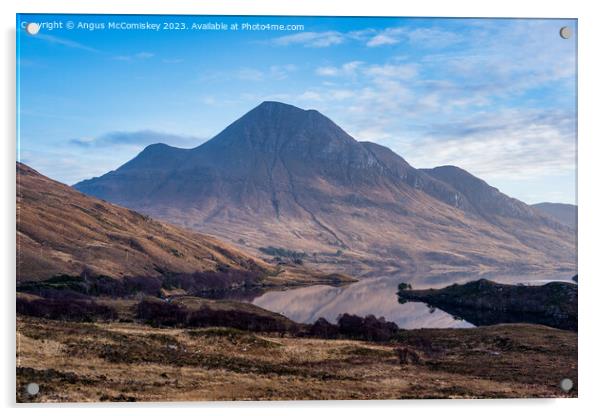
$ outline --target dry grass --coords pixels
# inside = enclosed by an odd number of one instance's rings
[[[51,402],[125,401],[366,399],[504,397],[567,397],[557,386],[561,378],[568,377],[577,380],[576,333],[529,325],[500,326],[465,330],[430,330],[402,331],[398,341],[388,344],[377,344],[358,341],[296,338],[253,333],[223,328],[189,329],[160,329],[125,323],[89,324],[50,321],[19,316],[17,323],[17,400]],[[395,350],[401,346],[415,350],[422,359],[420,365],[401,365]],[[42,388],[36,397],[28,396],[23,390],[28,382],[38,382]],[[567,396],[577,396],[576,389]]]

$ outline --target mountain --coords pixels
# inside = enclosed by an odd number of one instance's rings
[[[577,221],[578,213],[576,205],[559,203],[551,203],[546,202],[530,205],[533,207],[541,211],[554,218],[561,223],[566,225],[576,230],[577,228]]]
[[[260,276],[271,271],[271,267],[212,237],[188,231],[152,219],[136,212],[84,195],[70,187],[47,178],[25,164],[17,163],[17,281],[43,280],[60,275],[77,276],[81,274],[106,276],[118,279],[127,276],[157,276],[167,273],[186,273],[205,272],[227,269]]]
[[[306,261],[320,263],[323,268],[359,271],[413,271],[436,267],[483,268],[575,268],[575,234],[567,227],[523,203],[507,196],[461,169],[452,167],[417,170],[388,148],[370,142],[358,142],[321,113],[275,102],[264,102],[234,122],[211,140],[193,149],[180,149],[161,144],[150,145],[133,159],[114,171],[74,185],[79,191],[191,228],[204,231],[254,251],[269,245],[308,253]]]

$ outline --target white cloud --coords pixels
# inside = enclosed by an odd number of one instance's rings
[[[436,28],[420,28],[412,29],[404,27],[395,27],[391,28],[387,28],[370,36],[366,42],[366,46],[371,47],[376,47],[401,43],[407,43],[426,48],[443,48],[462,41],[462,37],[456,33]],[[357,38],[362,40],[362,35]]]
[[[131,146],[138,147],[161,142],[175,146],[183,146],[185,147],[197,145],[205,140],[192,136],[186,136],[154,131],[155,130],[141,130],[137,131],[115,131],[107,133],[97,137],[83,137],[70,140],[69,144],[85,148],[112,148],[115,146]]]
[[[338,68],[332,66],[328,66],[326,67],[318,67],[316,70],[316,74],[323,76],[336,76],[338,73]]]
[[[318,67],[315,71],[317,75],[324,76],[352,76],[356,75],[357,71],[364,63],[361,61],[351,61],[341,65],[340,67],[330,66]]]
[[[241,80],[250,81],[280,80],[288,78],[289,74],[297,70],[296,66],[292,64],[288,64],[284,65],[273,65],[266,69],[249,68],[247,67],[241,68],[235,73],[235,77]]]
[[[378,46],[395,44],[400,42],[400,39],[394,37],[389,35],[384,34],[380,34],[373,37],[367,42],[367,46],[372,47]]]
[[[505,110],[492,114],[476,114],[454,122],[434,124],[430,129],[411,139],[392,140],[387,142],[414,165],[421,167],[430,167],[449,164],[459,166],[480,177],[488,179],[507,179],[534,178],[575,172],[576,142],[575,119],[569,114],[539,110],[522,111],[516,110]]]
[[[140,59],[147,59],[151,58],[155,56],[154,53],[146,52],[139,52],[134,55],[135,58]]]
[[[419,64],[409,63],[411,64],[405,64],[393,65],[389,64],[379,65],[373,65],[367,68],[365,72],[369,76],[381,78],[395,78],[404,80],[408,80],[414,78],[418,74]]]
[[[297,66],[292,64],[287,64],[285,65],[273,65],[269,67],[268,74],[269,78],[272,79],[282,80],[288,78],[289,74],[298,70]]]
[[[306,47],[314,47],[318,48],[327,47],[340,44],[344,41],[344,36],[342,33],[335,31],[327,31],[325,32],[306,32],[290,35],[288,35],[276,38],[271,41],[276,45],[282,46],[295,45],[302,45]]]

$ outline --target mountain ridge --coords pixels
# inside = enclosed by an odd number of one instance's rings
[[[121,167],[102,176],[75,184],[76,189],[194,229],[206,231],[236,244],[256,250],[262,246],[278,244],[283,247],[307,251],[316,262],[331,264],[334,269],[357,266],[394,268],[414,271],[428,264],[461,267],[503,267],[514,268],[547,267],[574,268],[574,238],[567,227],[523,203],[507,196],[460,168],[415,169],[390,149],[374,143],[357,141],[328,118],[315,110],[303,110],[287,104],[264,102],[232,123],[212,139],[192,149],[180,149],[158,145],[150,146]],[[344,251],[340,258],[333,258],[333,252]]]
[[[554,218],[556,220],[576,230],[577,229],[578,219],[577,205],[562,203],[541,202],[543,203],[532,204],[531,207],[535,208]]]
[[[164,273],[187,273],[215,271],[223,267],[264,274],[273,271],[271,266],[244,254],[234,247],[222,243],[213,237],[179,229],[169,224],[163,223],[133,211],[82,194],[68,186],[46,177],[27,165],[17,162],[17,281],[44,279],[59,275],[79,275],[83,273],[114,278],[130,276],[158,276]]]

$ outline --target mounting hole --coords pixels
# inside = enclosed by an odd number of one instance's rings
[[[40,29],[40,25],[37,23],[31,22],[26,25],[26,32],[31,35],[36,35],[39,31]]]
[[[571,27],[565,26],[560,29],[559,33],[562,39],[568,39],[571,37],[572,33]]]
[[[569,392],[573,387],[573,382],[572,380],[568,378],[565,378],[560,381],[560,388],[565,392]]]
[[[29,383],[26,387],[26,392],[30,395],[37,395],[39,392],[40,388],[38,384],[36,383]]]

